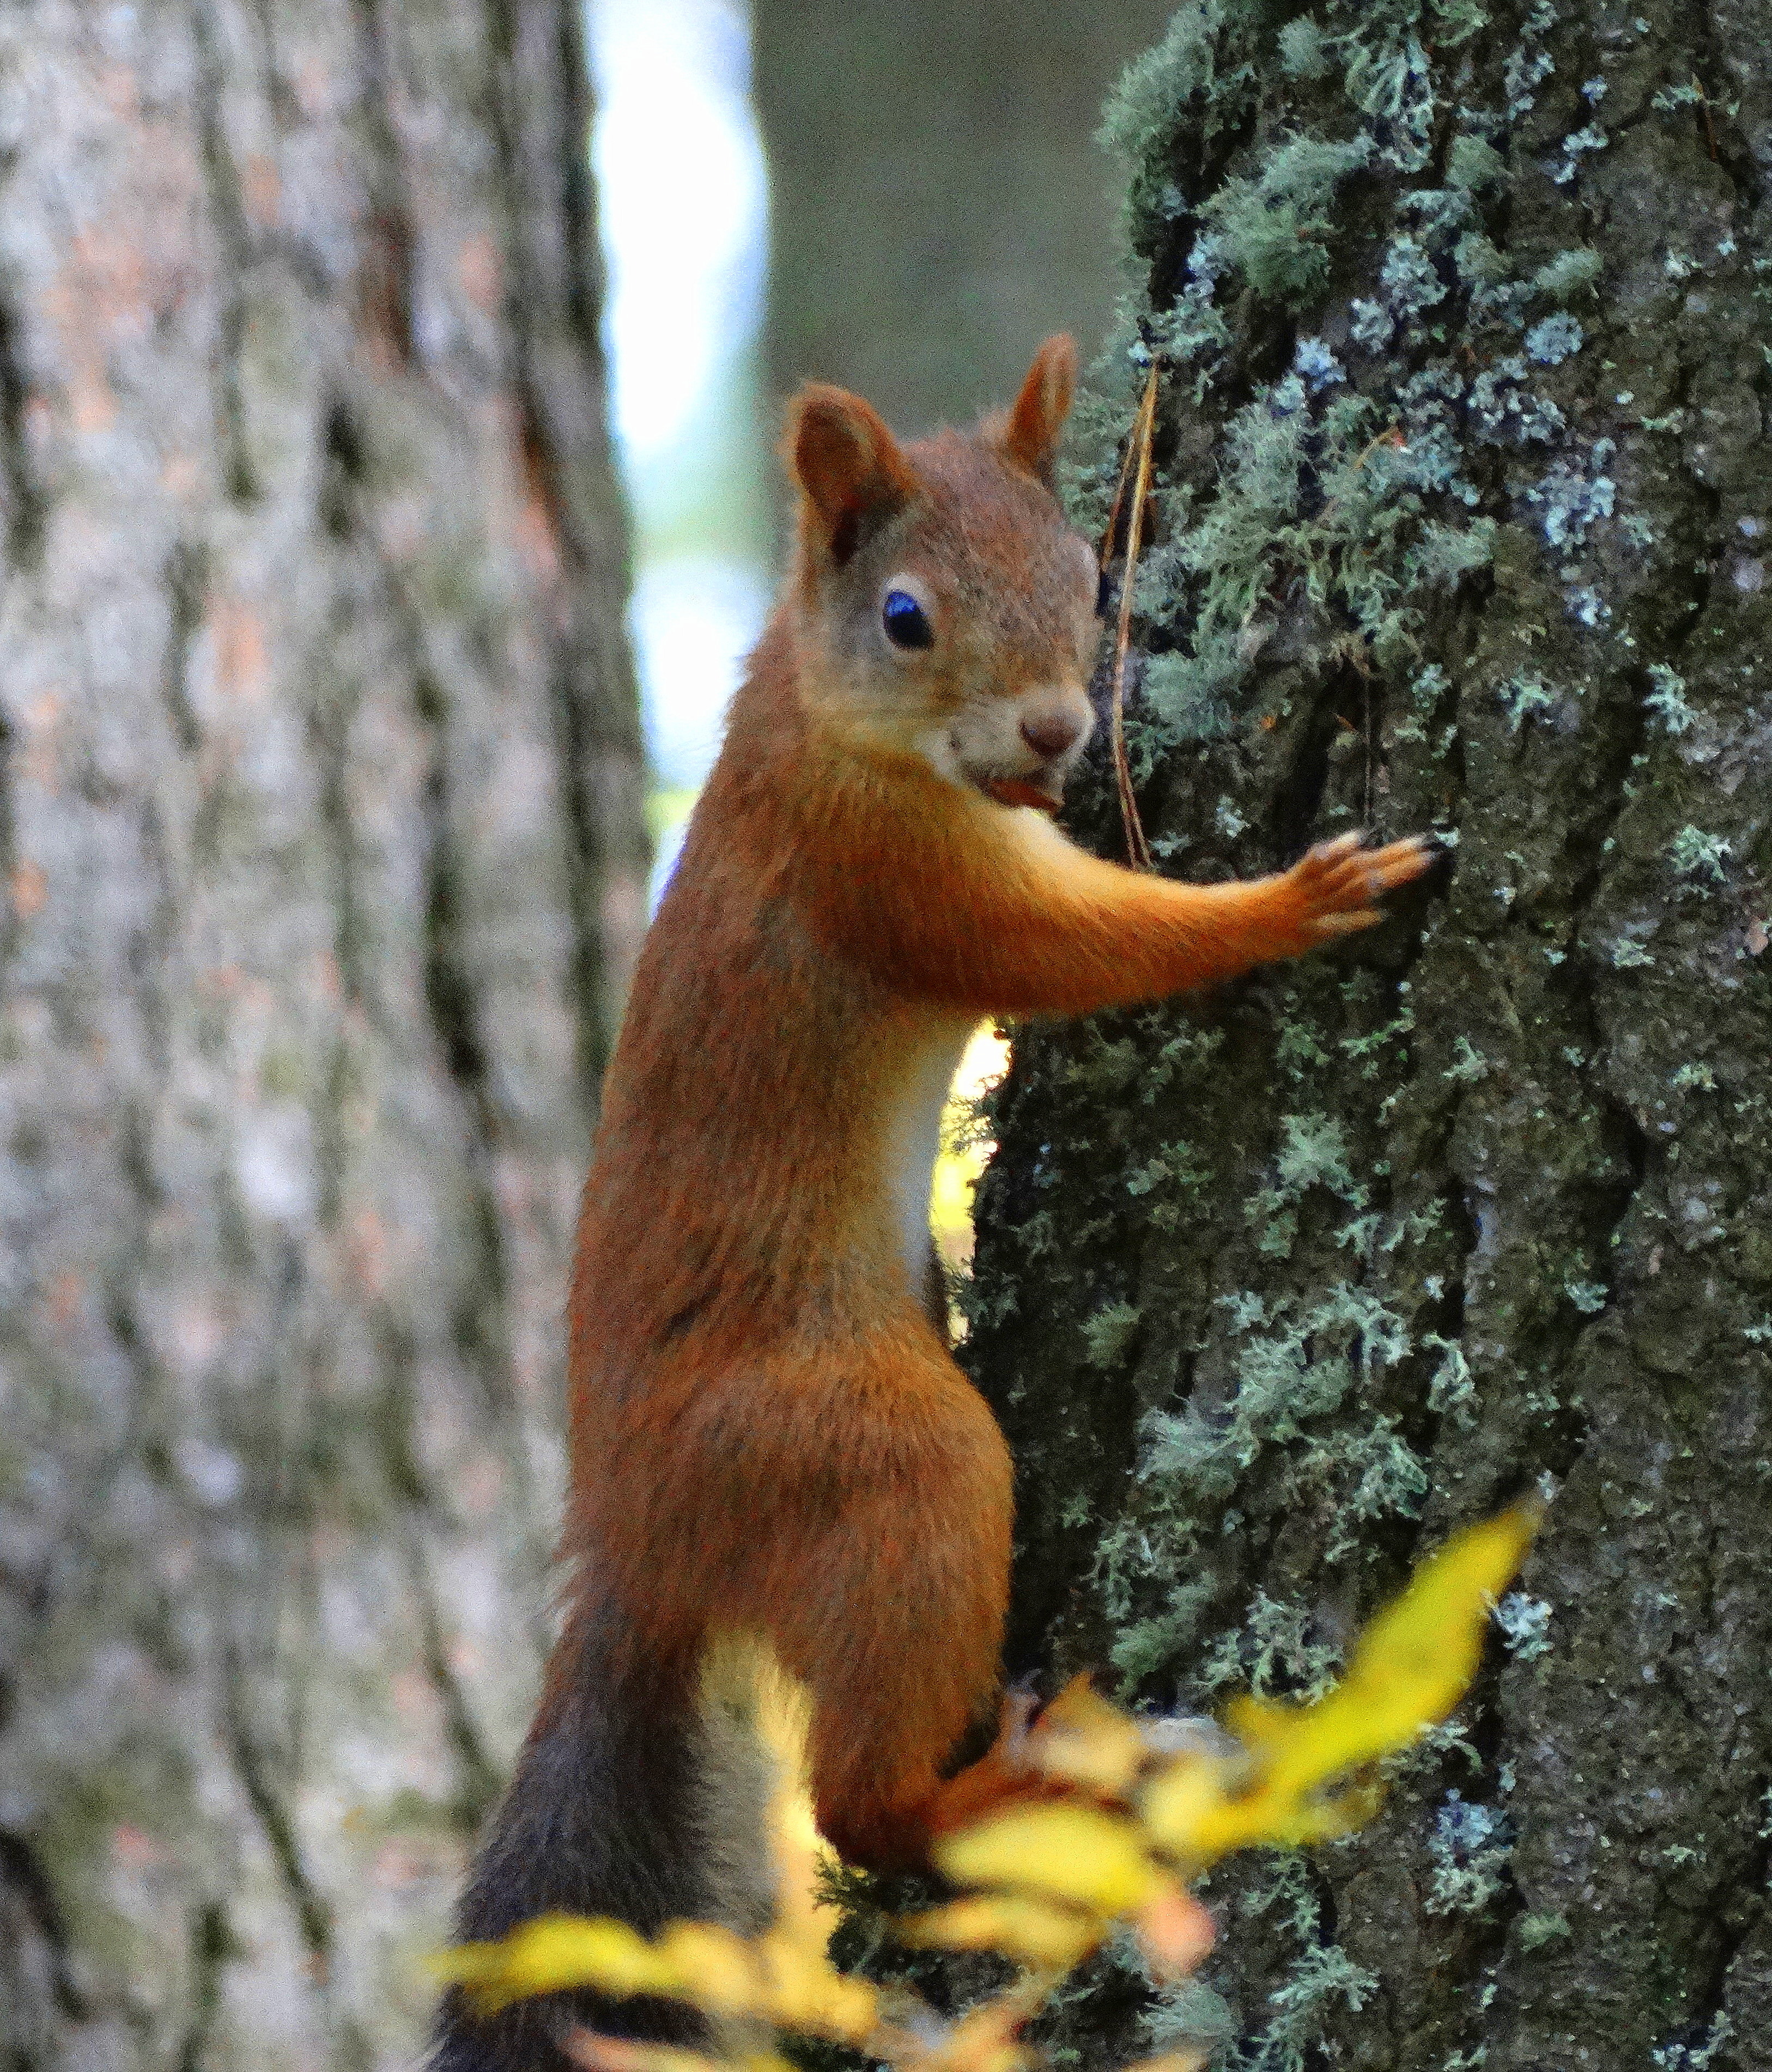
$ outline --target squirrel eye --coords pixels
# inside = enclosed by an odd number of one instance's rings
[[[1106,570],[1103,569],[1099,573],[1095,609],[1096,616],[1100,619],[1106,617],[1112,594],[1112,586]]]
[[[896,646],[907,649],[926,649],[933,645],[934,634],[926,615],[915,598],[902,590],[888,591],[882,608],[882,623],[886,638]]]

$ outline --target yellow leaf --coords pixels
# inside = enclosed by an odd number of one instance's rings
[[[1159,1844],[1194,1873],[1236,1849],[1257,1846],[1296,1847],[1336,1837],[1363,1823],[1376,1809],[1379,1794],[1367,1786],[1349,1787],[1327,1797],[1278,1786],[1266,1778],[1252,1786],[1247,1766],[1215,1761],[1215,1776],[1192,1780],[1185,1793],[1171,1788],[1174,1780],[1166,1778],[1154,1782],[1143,1804],[1147,1825]]]
[[[938,1868],[959,1885],[971,1887],[1007,1887],[1068,1900],[1108,1915],[1129,1912],[1147,1899],[1158,1877],[1135,1823],[1122,1817],[1071,1802],[1032,1804],[1001,1813],[944,1839],[935,1852]]]
[[[1043,1710],[1028,1741],[1027,1757],[1045,1774],[1085,1786],[1110,1798],[1126,1794],[1152,1752],[1136,1720],[1095,1693],[1086,1676],[1075,1676]]]
[[[1198,1871],[1231,1849],[1260,1844],[1292,1845],[1343,1832],[1371,1815],[1377,1795],[1370,1787],[1354,1785],[1325,1797],[1320,1787],[1408,1745],[1454,1709],[1477,1669],[1489,1605],[1512,1577],[1539,1523],[1542,1507],[1527,1503],[1457,1534],[1419,1568],[1400,1597],[1371,1623],[1357,1645],[1346,1677],[1322,1700],[1303,1704],[1242,1697],[1227,1708],[1225,1723],[1244,1745],[1243,1757],[1185,1757],[1151,1782],[1140,1803],[1146,1827],[1160,1847]]]
[[[716,1924],[676,1922],[668,1924],[653,1947],[662,1970],[676,1982],[672,1987],[656,1988],[688,2000],[707,2012],[733,2016],[762,2012],[767,1996],[755,1949],[732,1931]]]
[[[828,1963],[821,1950],[791,1932],[777,1931],[766,1938],[760,1947],[768,1988],[758,2010],[780,2027],[859,2044],[870,2035],[878,2021],[878,1991],[868,1981],[838,1972]]]
[[[443,1976],[461,1985],[482,2012],[493,2013],[515,2000],[575,1986],[591,1986],[617,1997],[645,1992],[674,1993],[680,1982],[674,1967],[632,1929],[615,1921],[550,1914],[524,1924],[502,1941],[463,1945],[442,1953],[434,1963]]]
[[[1062,1972],[1072,1968],[1101,1942],[1105,1928],[1100,1918],[1023,1893],[997,1893],[969,1897],[894,1924],[897,1938],[913,1947],[996,1951],[1030,1970]]]
[[[1303,1708],[1247,1698],[1232,1708],[1226,1722],[1247,1744],[1268,1756],[1269,1775],[1278,1786],[1300,1789],[1410,1744],[1424,1729],[1447,1717],[1462,1698],[1478,1667],[1490,1606],[1515,1573],[1540,1522],[1541,1506],[1522,1506],[1457,1533],[1418,1568],[1401,1595],[1366,1627],[1341,1684],[1319,1703]]]

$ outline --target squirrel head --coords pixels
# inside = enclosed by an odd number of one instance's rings
[[[1098,637],[1096,563],[1087,544],[1067,524],[1051,490],[1055,454],[1075,382],[1076,347],[1062,335],[1041,346],[1013,405],[965,435],[948,431],[902,446],[869,404],[842,389],[815,384],[801,391],[789,409],[784,454],[800,494],[799,541],[787,596],[807,717],[864,755],[921,759],[949,782],[978,789],[1002,804],[1054,810],[1094,724],[1086,685]]]

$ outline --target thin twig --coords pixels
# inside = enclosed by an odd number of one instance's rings
[[[1112,556],[1122,503],[1129,478],[1132,483],[1112,681],[1111,737],[1116,786],[1129,864],[1135,869],[1152,870],[1153,857],[1138,811],[1124,738],[1124,716],[1125,667],[1129,643],[1133,598],[1142,536],[1144,509],[1149,493],[1160,363],[1153,355],[1141,401],[1133,425],[1100,551],[1100,565],[1104,573]]]

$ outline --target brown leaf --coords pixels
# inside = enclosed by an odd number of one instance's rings
[[[1139,1946],[1153,1978],[1163,1984],[1176,1984],[1190,1976],[1214,1947],[1216,1926],[1207,1909],[1176,1882],[1167,1883],[1139,1913],[1133,1925]]]

